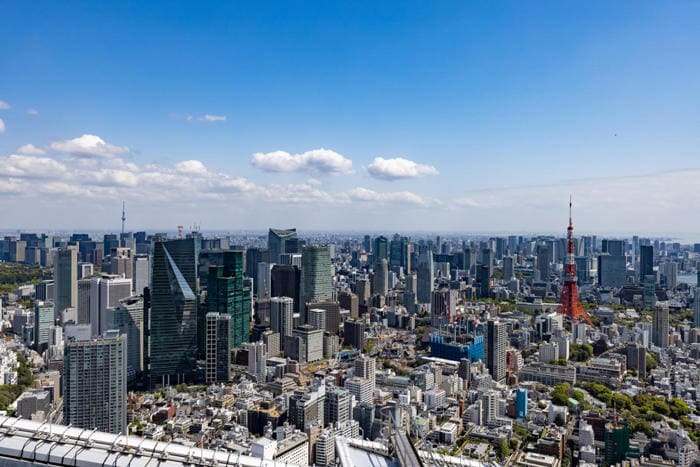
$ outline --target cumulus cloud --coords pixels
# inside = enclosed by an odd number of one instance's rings
[[[4,121],[0,118],[0,134],[4,133],[6,128],[5,125]]]
[[[180,162],[175,165],[175,169],[179,172],[185,174],[203,175],[207,173],[207,169],[201,161],[195,160],[189,160]]]
[[[5,101],[1,100],[0,101],[0,110],[6,110],[11,109],[11,105]]]
[[[363,187],[358,187],[349,191],[348,194],[350,200],[355,201],[368,202],[391,203],[410,204],[422,206],[427,206],[430,201],[418,195],[408,191],[390,192],[379,192]]]
[[[386,159],[382,157],[376,157],[367,168],[369,174],[374,178],[379,179],[392,181],[402,179],[406,179],[432,175],[438,175],[438,170],[433,166],[424,164],[420,164],[410,160],[401,157]]]
[[[89,134],[85,134],[74,139],[57,141],[50,144],[50,148],[56,152],[69,154],[81,157],[89,157],[108,158],[129,152],[127,147],[114,145],[106,142],[98,136]]]
[[[213,122],[226,121],[227,117],[224,115],[216,115],[206,114],[198,119],[201,121],[208,122]]]
[[[26,144],[16,149],[18,154],[34,156],[47,154],[44,149],[37,147],[32,144]]]
[[[304,172],[318,175],[321,174],[348,174],[353,173],[352,164],[351,160],[336,152],[331,150],[321,148],[309,151],[299,154],[292,154],[280,150],[267,153],[255,153],[251,161],[252,165],[266,172]]]
[[[26,112],[28,114],[26,115],[34,116],[38,116],[39,114],[38,110],[37,110],[34,108],[28,108]]]
[[[38,157],[22,155],[11,155],[7,157],[0,157],[0,176],[4,176],[29,179],[59,177],[66,172],[66,167],[60,162],[48,157]]]

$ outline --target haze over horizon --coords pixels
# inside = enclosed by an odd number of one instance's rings
[[[398,2],[241,5],[221,3],[206,9],[194,4],[37,4],[3,7],[5,39],[0,45],[0,202],[3,229],[118,229],[122,200],[126,201],[130,231],[199,223],[206,230],[264,229],[270,226],[294,226],[302,230],[349,231],[522,232],[564,234],[569,195],[573,193],[576,234],[654,235],[699,240],[700,120],[700,66],[694,58],[700,56],[700,4],[691,2],[615,4],[597,2],[575,5],[552,2],[495,4]]]

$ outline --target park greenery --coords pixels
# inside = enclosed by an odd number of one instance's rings
[[[35,284],[41,281],[44,275],[44,271],[40,266],[18,263],[0,262],[0,294],[11,292],[21,285],[28,284]]]
[[[584,362],[590,360],[593,356],[594,353],[592,345],[585,343],[582,344],[572,343],[570,347],[570,360],[577,362]]]
[[[17,352],[18,364],[18,379],[17,384],[9,385],[0,385],[0,410],[8,410],[8,408],[22,393],[27,388],[33,386],[33,375],[29,367],[28,360],[21,353]]]

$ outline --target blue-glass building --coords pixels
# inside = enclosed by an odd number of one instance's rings
[[[483,335],[475,335],[471,343],[467,344],[449,343],[444,341],[444,336],[437,334],[432,334],[430,338],[431,356],[433,357],[456,361],[460,361],[463,357],[473,361],[483,360],[484,355],[484,340]]]
[[[518,387],[516,390],[516,419],[522,420],[527,418],[528,396],[528,390],[524,388]]]

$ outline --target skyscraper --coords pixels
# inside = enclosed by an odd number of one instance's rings
[[[657,306],[654,308],[652,332],[652,341],[655,346],[662,348],[668,347],[669,343],[669,309],[665,306]]]
[[[419,255],[417,267],[417,301],[420,303],[430,303],[434,280],[434,272],[433,255],[431,250],[427,248],[424,248]]]
[[[302,304],[332,299],[332,273],[331,266],[330,249],[328,245],[308,245],[303,248],[302,253],[302,269],[301,273],[302,287]]]
[[[503,322],[489,320],[487,324],[486,349],[486,365],[494,381],[504,381],[506,374],[506,355],[507,339],[506,324]]]
[[[388,259],[388,242],[387,238],[383,236],[379,236],[374,239],[373,255],[376,262],[382,259]]]
[[[396,233],[390,243],[390,265],[392,270],[402,267],[406,274],[410,273],[410,245],[407,237],[402,237]]]
[[[272,330],[280,334],[280,342],[283,349],[285,344],[285,337],[291,337],[293,334],[293,317],[294,311],[292,298],[288,297],[272,297],[270,300],[270,326]]]
[[[368,380],[371,384],[372,390],[374,390],[376,383],[376,379],[375,375],[376,371],[376,363],[375,359],[366,355],[362,354],[355,360],[354,364],[355,376]]]
[[[101,335],[108,330],[109,319],[107,315],[107,309],[116,307],[120,300],[131,296],[132,286],[131,279],[127,279],[116,275],[103,274],[98,277],[94,277],[90,279],[90,322],[93,336],[97,336]]]
[[[214,259],[218,265],[209,267],[209,271],[207,283],[207,312],[213,312],[230,315],[230,339],[232,348],[238,347],[244,342],[248,342],[250,333],[250,318],[251,306],[249,289],[243,286],[243,268],[244,260],[242,251],[223,250],[215,253],[221,257]]]
[[[139,254],[134,257],[133,262],[134,269],[133,276],[133,289],[135,294],[142,294],[144,288],[149,286],[150,280],[150,259],[148,255],[144,254]]]
[[[281,264],[277,264],[273,266],[271,274],[271,297],[291,297],[294,301],[294,312],[301,313],[301,272],[300,268],[294,265]]]
[[[250,375],[254,377],[256,382],[261,383],[265,383],[266,379],[267,350],[265,344],[261,341],[251,343],[245,343],[244,346],[248,351],[248,365],[247,370]]]
[[[150,301],[145,318],[148,331],[148,346],[147,357],[150,385],[163,384],[173,384],[190,379],[196,366],[195,356],[196,352],[197,301],[196,292],[197,263],[195,238],[154,242],[152,285],[149,296]]]
[[[108,330],[118,330],[122,336],[126,336],[127,346],[127,378],[130,380],[143,370],[143,339],[144,335],[143,310],[144,305],[143,298],[139,296],[133,296],[120,300],[116,307],[107,309],[108,322],[107,327]]]
[[[55,301],[55,315],[58,316],[67,308],[76,308],[78,299],[77,272],[78,254],[77,247],[73,246],[70,246],[57,249],[54,261]]]
[[[375,264],[374,273],[374,293],[379,295],[386,296],[388,292],[388,264],[386,259],[383,258],[378,260]]]
[[[222,314],[214,312],[206,313],[206,330],[205,334],[206,344],[206,355],[205,378],[208,385],[217,382],[227,382],[230,378],[230,363],[231,345],[229,335],[231,317],[227,314]]]
[[[514,272],[514,268],[515,258],[512,256],[505,256],[503,259],[503,269],[502,267],[503,275],[503,279],[507,281],[511,280],[515,276]]]
[[[640,282],[644,282],[645,277],[649,275],[654,275],[653,266],[654,257],[653,246],[649,245],[640,245],[640,257],[639,274]]]
[[[80,428],[91,429],[113,433],[127,433],[126,381],[127,355],[126,340],[121,337],[117,331],[109,331],[102,337],[84,341],[67,341],[64,352],[63,393],[63,422]]]
[[[49,327],[53,325],[55,321],[54,305],[50,302],[38,301],[34,303],[34,348],[39,352],[43,345],[43,349],[48,345],[49,339]]]
[[[694,313],[693,326],[697,328],[698,327],[700,327],[700,287],[696,287],[694,295]]]
[[[270,263],[279,263],[281,254],[288,253],[286,246],[286,242],[291,239],[296,239],[297,237],[296,229],[274,229],[270,228],[268,234],[268,243],[269,259]]]

